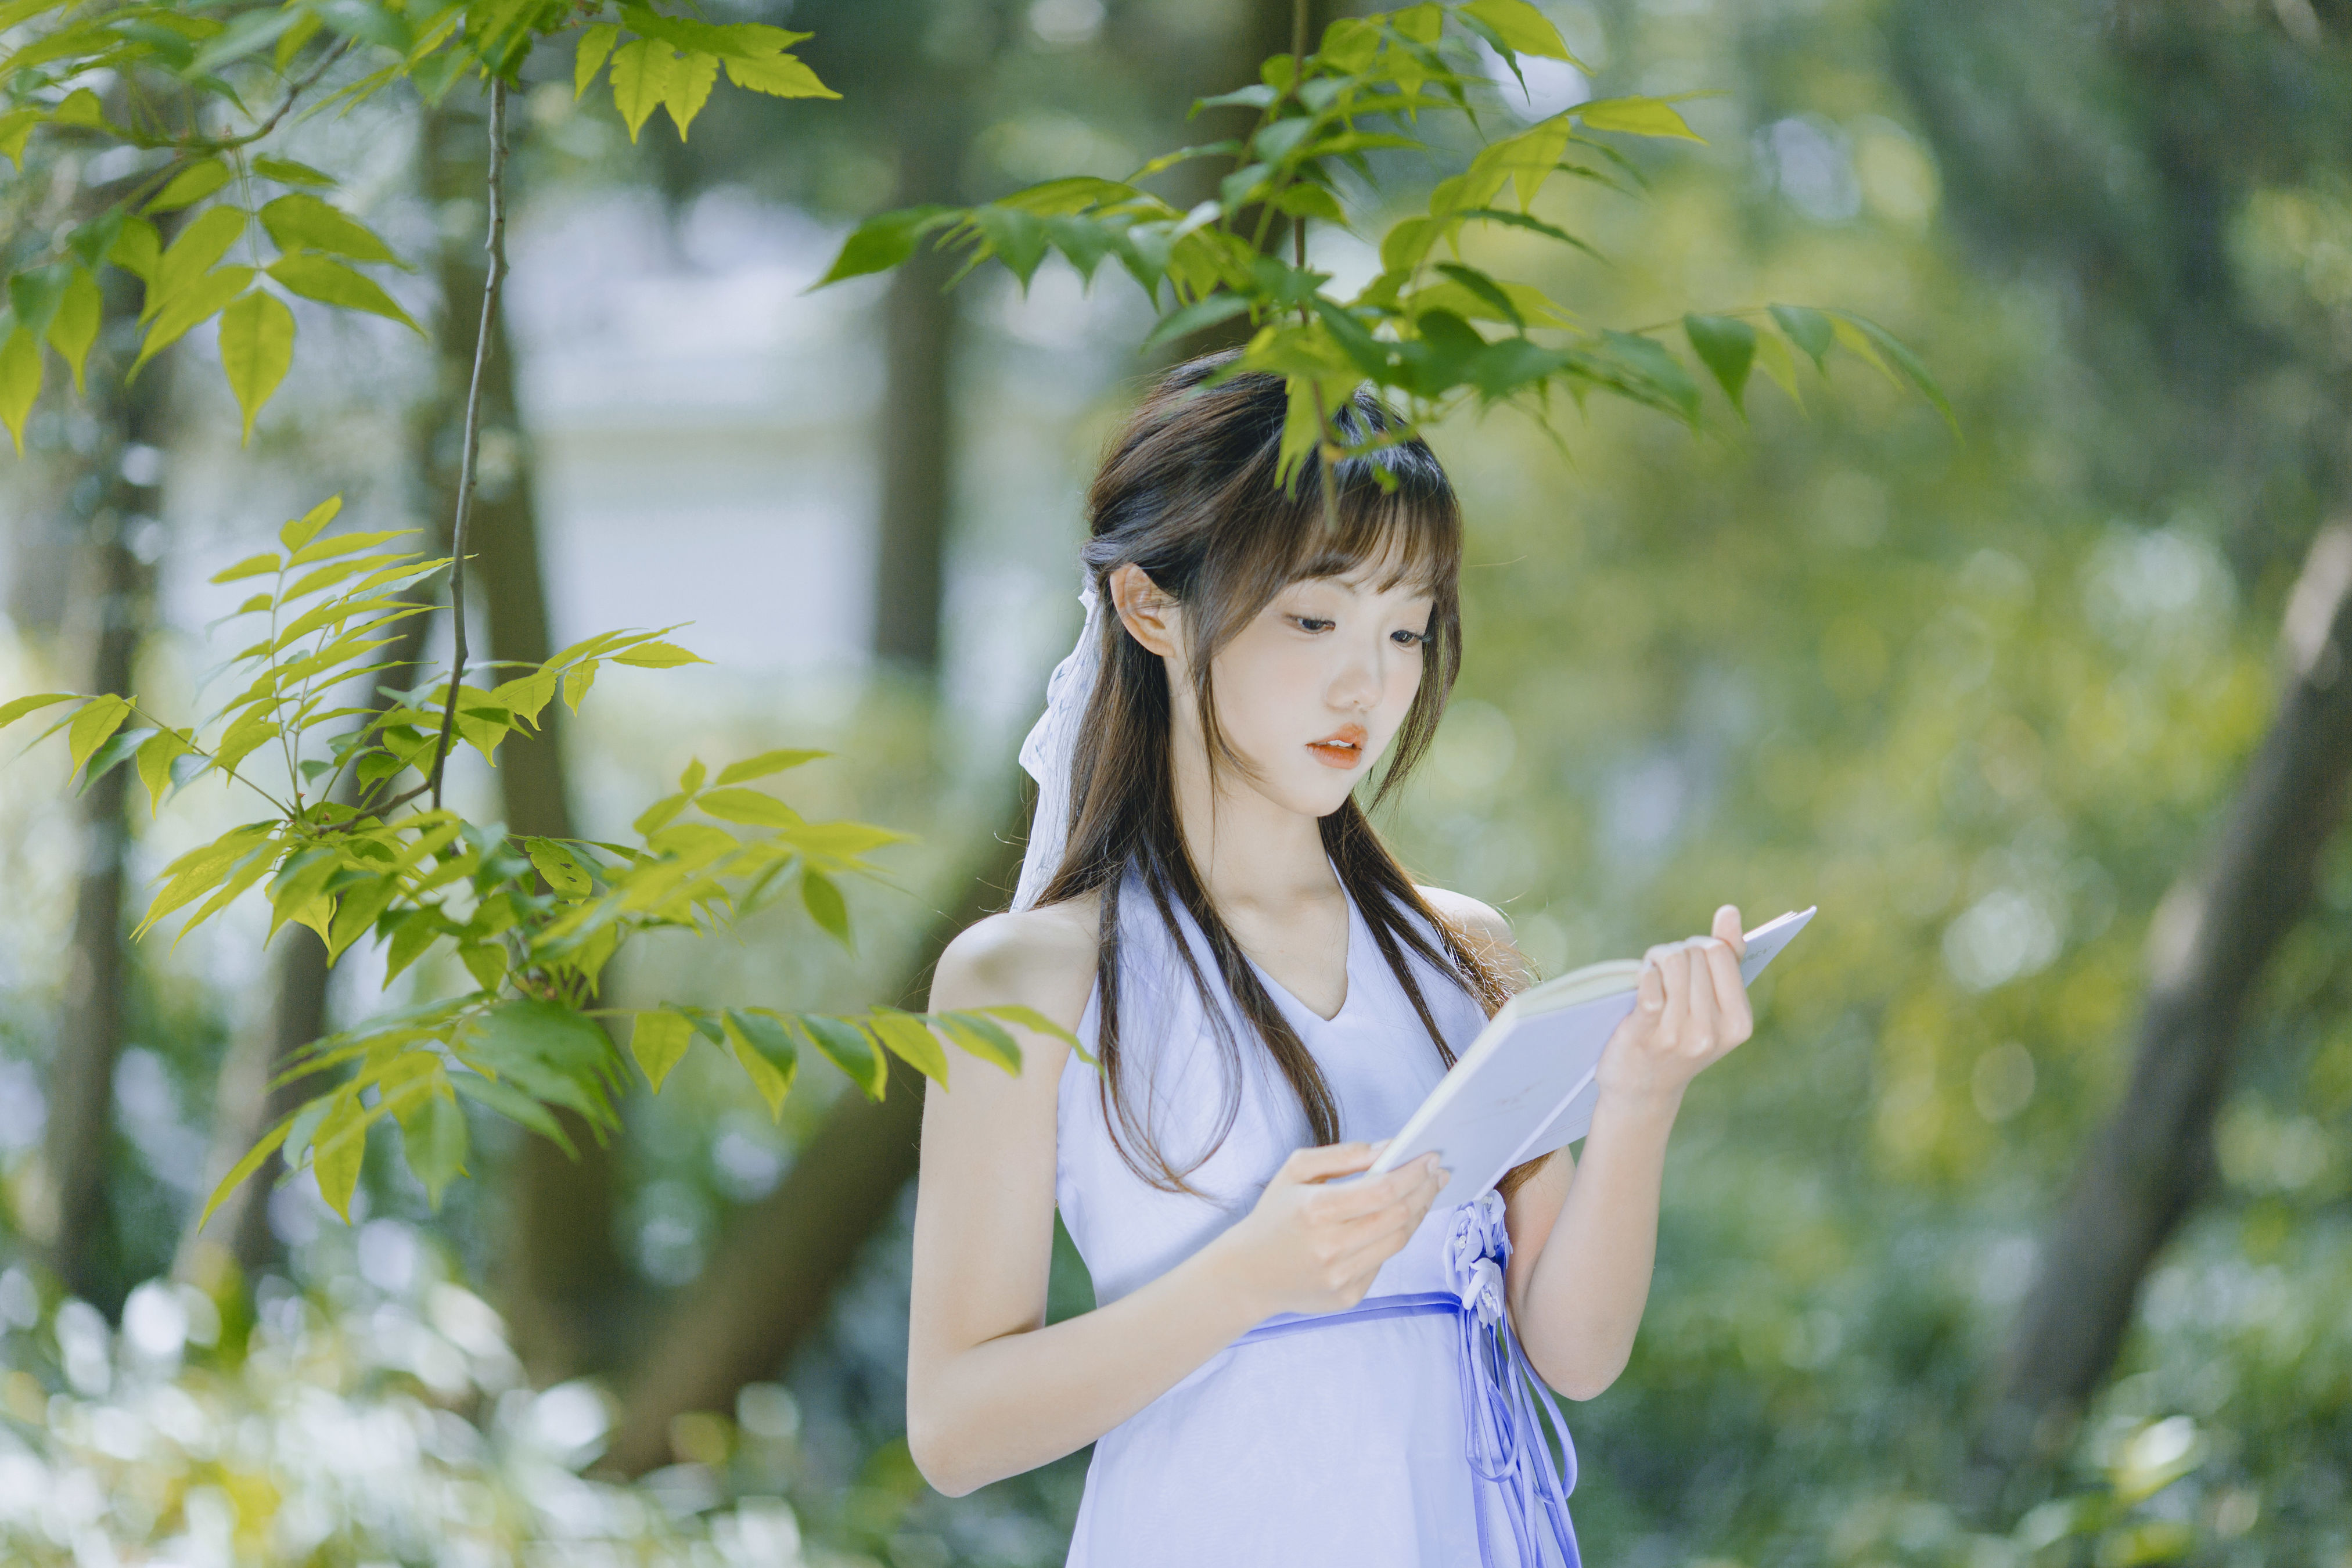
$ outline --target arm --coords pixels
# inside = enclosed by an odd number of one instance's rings
[[[1013,1079],[967,1058],[951,1061],[950,1092],[927,1092],[915,1227],[908,1365],[908,1443],[919,1468],[936,1489],[955,1496],[1075,1451],[1128,1418],[1272,1312],[1328,1310],[1360,1300],[1379,1267],[1410,1237],[1439,1186],[1433,1158],[1346,1188],[1320,1184],[1369,1165],[1373,1148],[1351,1143],[1294,1152],[1246,1218],[1163,1276],[1112,1304],[1047,1328],[1044,1321],[1055,1203],[1055,1113],[1066,1045],[1023,1031],[1024,1072]],[[984,921],[950,946],[934,978],[931,1010],[1024,1003],[1074,1028],[1093,976],[1094,938],[1084,910],[1069,906]]]
[[[1712,937],[1651,949],[1634,1011],[1611,1037],[1599,1068],[1600,1095],[1580,1162],[1562,1148],[1510,1196],[1506,1221],[1514,1245],[1506,1283],[1514,1323],[1531,1363],[1548,1384],[1575,1399],[1593,1398],[1612,1384],[1628,1362],[1653,1275],[1664,1152],[1684,1091],[1693,1076],[1749,1037],[1754,1024],[1738,967],[1744,947],[1738,909],[1727,905],[1717,911]],[[1499,914],[1458,897],[1440,912],[1485,926],[1483,941],[1508,945]]]

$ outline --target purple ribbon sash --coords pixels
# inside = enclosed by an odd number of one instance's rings
[[[1456,1209],[1445,1252],[1454,1290],[1367,1297],[1353,1307],[1327,1314],[1279,1314],[1257,1325],[1234,1342],[1242,1345],[1334,1325],[1402,1316],[1448,1314],[1458,1325],[1457,1359],[1482,1568],[1511,1568],[1496,1558],[1490,1531],[1490,1496],[1509,1524],[1518,1568],[1539,1568],[1555,1561],[1563,1568],[1581,1568],[1565,1500],[1576,1479],[1576,1457],[1563,1415],[1524,1354],[1507,1317],[1503,1283],[1509,1250],[1502,1196],[1491,1192]],[[1558,1438],[1564,1466],[1555,1463],[1546,1426]],[[1542,1555],[1541,1542],[1547,1535],[1557,1551],[1556,1560]]]

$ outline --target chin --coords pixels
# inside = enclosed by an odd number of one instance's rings
[[[1346,772],[1324,769],[1316,763],[1316,771],[1324,776],[1314,778],[1272,779],[1266,793],[1278,804],[1303,816],[1322,818],[1341,808],[1365,773],[1361,768]]]

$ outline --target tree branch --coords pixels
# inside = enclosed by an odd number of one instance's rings
[[[446,763],[454,733],[454,721],[467,655],[464,584],[467,534],[476,485],[483,385],[502,284],[507,269],[504,239],[506,216],[504,203],[506,82],[494,75],[489,89],[487,249],[489,258],[464,421],[462,461],[451,541],[451,619],[454,646],[450,683],[428,781],[434,810],[441,807]]]
[[[2286,680],[2277,712],[2203,862],[2182,875],[2161,903],[2149,934],[2149,984],[2130,1081],[2111,1121],[2096,1141],[2043,1242],[2037,1275],[2012,1327],[1972,1454],[1968,1501],[1981,1514],[2003,1516],[2035,1500],[2040,1479],[2065,1449],[2084,1405],[2109,1373],[2128,1331],[2146,1274],[2211,1180],[2213,1124],[2239,1048],[2244,1015],[2272,953],[2309,907],[2321,856],[2344,816],[2352,779],[2352,522],[2335,522],[2314,543],[2285,614]]]

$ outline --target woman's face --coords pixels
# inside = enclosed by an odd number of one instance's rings
[[[1383,587],[1390,563],[1376,560],[1340,576],[1302,579],[1282,589],[1243,631],[1213,656],[1211,668],[1216,719],[1225,738],[1249,765],[1241,777],[1223,777],[1227,788],[1251,789],[1286,809],[1318,818],[1339,808],[1389,744],[1412,705],[1421,681],[1434,600],[1426,585],[1410,583]],[[1203,744],[1178,637],[1167,653],[1181,745],[1197,749]]]

